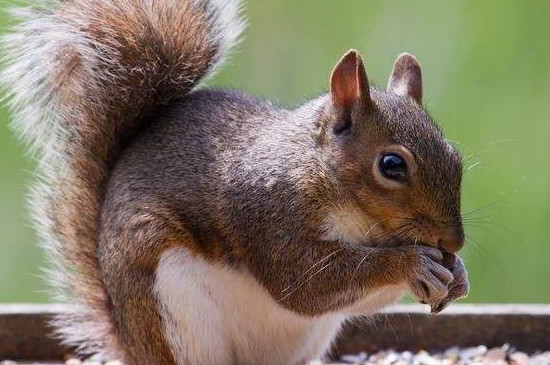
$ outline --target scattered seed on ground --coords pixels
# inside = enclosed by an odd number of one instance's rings
[[[542,352],[537,352],[530,355],[523,352],[519,351],[508,345],[504,345],[500,347],[490,348],[482,345],[480,346],[466,348],[452,347],[444,351],[438,352],[429,352],[425,351],[413,352],[407,351],[401,352],[390,350],[377,352],[372,354],[362,353],[354,355],[343,355],[337,362],[332,364],[379,365],[484,365],[488,364],[493,365],[550,365],[550,351]],[[309,365],[331,364],[329,363],[318,362]]]
[[[531,354],[519,351],[508,345],[491,348],[482,345],[468,348],[451,347],[444,351],[434,352],[423,351],[415,352],[405,351],[401,352],[392,350],[382,351],[370,354],[364,352],[357,354],[342,355],[340,359],[333,361],[313,361],[307,365],[346,365],[350,364],[357,365],[550,365],[550,351],[541,351]],[[124,365],[119,361],[113,361],[103,362],[96,358],[86,360],[70,359],[66,361],[65,365]],[[0,361],[0,365],[64,365],[59,363],[43,363]]]

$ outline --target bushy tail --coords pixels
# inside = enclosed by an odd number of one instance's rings
[[[103,284],[96,255],[99,216],[106,183],[119,149],[144,123],[157,106],[188,92],[217,68],[238,37],[243,27],[237,0],[41,0],[26,8],[13,11],[21,20],[12,33],[4,37],[5,66],[0,79],[8,92],[9,103],[13,111],[13,126],[38,156],[39,181],[31,199],[31,209],[43,237],[44,245],[54,265],[51,281],[60,290],[61,298],[75,305],[75,310],[56,319],[54,326],[66,344],[77,347],[81,353],[116,351],[116,331],[111,318],[109,298]]]

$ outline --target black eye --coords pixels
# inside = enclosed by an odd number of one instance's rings
[[[403,158],[396,154],[387,154],[382,156],[380,160],[379,166],[381,174],[388,179],[402,181],[406,179],[407,175],[407,167],[405,162]]]

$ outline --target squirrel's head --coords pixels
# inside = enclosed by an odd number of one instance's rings
[[[336,235],[357,242],[363,241],[384,243],[416,242],[436,246],[450,252],[457,252],[465,242],[460,210],[460,196],[462,173],[461,158],[422,106],[422,86],[421,69],[416,59],[411,55],[403,54],[397,58],[386,91],[370,87],[366,72],[360,55],[353,49],[341,59],[332,72],[330,83],[330,91],[319,122],[318,137],[326,153],[328,164],[336,177],[336,205],[330,212],[328,235]]]

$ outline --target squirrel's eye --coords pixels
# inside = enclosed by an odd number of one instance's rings
[[[379,166],[381,174],[388,179],[402,181],[406,179],[407,175],[407,168],[406,164],[404,160],[401,156],[391,153],[393,154],[387,154],[382,156]]]

